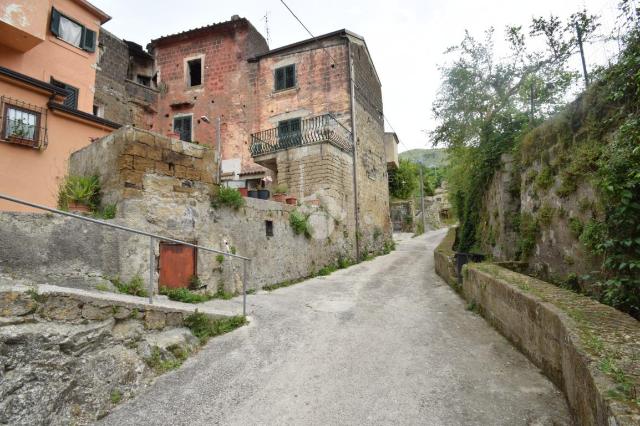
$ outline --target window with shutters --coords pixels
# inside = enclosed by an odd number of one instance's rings
[[[296,86],[296,68],[295,64],[286,66],[275,69],[274,78],[275,76],[275,82],[274,86],[275,90],[282,90],[292,88]]]
[[[55,78],[51,78],[51,84],[55,86],[59,87],[67,91],[67,95],[62,104],[70,108],[77,109],[78,101],[79,89],[75,87],[54,79]]]
[[[175,116],[173,119],[173,129],[174,133],[178,134],[181,140],[189,142],[193,141],[192,140],[192,115],[184,115],[182,116]]]
[[[89,29],[73,19],[61,13],[52,7],[50,32],[60,39],[76,47],[84,50],[88,52],[94,52],[96,45],[96,32]]]

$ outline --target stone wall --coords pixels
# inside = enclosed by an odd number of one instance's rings
[[[105,415],[122,400],[128,399],[160,373],[163,361],[176,366],[200,345],[197,338],[183,324],[184,318],[194,312],[194,307],[181,308],[147,304],[132,296],[89,293],[78,290],[72,291],[50,286],[31,287],[19,286],[0,286],[0,424],[91,424]],[[206,313],[214,318],[224,318],[221,314]]]
[[[398,232],[415,232],[415,205],[413,200],[398,200],[390,202],[390,215],[393,226],[393,231]]]
[[[141,85],[129,77],[130,68],[136,68],[136,61],[140,61],[139,56],[131,56],[128,44],[102,28],[99,34],[99,45],[100,55],[96,71],[96,76],[94,100],[94,104],[102,108],[104,118],[123,125],[131,124],[144,129],[151,129],[153,125],[152,118],[155,111],[158,95],[158,91],[153,88]],[[153,68],[153,61],[149,58],[146,65]]]
[[[536,364],[566,395],[570,409],[578,424],[591,425],[637,425],[640,421],[640,406],[636,398],[640,387],[640,365],[637,361],[640,350],[640,323],[624,313],[575,293],[490,263],[470,264],[463,271],[462,284],[452,280],[454,234],[450,232],[434,253],[436,272],[457,290],[461,289],[462,296],[469,302],[469,306],[484,316],[488,321]]]

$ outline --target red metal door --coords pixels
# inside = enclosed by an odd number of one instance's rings
[[[178,288],[182,287],[187,288],[191,277],[196,274],[196,248],[180,244],[162,242],[160,245],[160,252],[159,267],[160,271],[159,278],[159,285],[162,287]]]

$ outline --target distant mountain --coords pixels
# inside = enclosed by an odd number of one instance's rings
[[[426,166],[431,168],[445,166],[447,163],[448,156],[445,149],[442,148],[438,149],[414,149],[399,153],[399,158],[403,160],[408,160],[416,162],[422,162]]]

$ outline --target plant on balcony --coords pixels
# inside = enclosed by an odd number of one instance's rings
[[[274,201],[284,203],[286,199],[288,190],[288,186],[284,183],[283,183],[275,185],[272,189],[273,193],[274,193],[273,197]]]
[[[60,187],[58,197],[58,207],[63,210],[67,210],[75,212],[81,212],[85,213],[95,211],[100,202],[100,185],[98,176],[67,176],[63,181]]]
[[[213,208],[217,208],[221,206],[227,206],[237,210],[245,205],[245,200],[242,196],[238,189],[234,188],[220,187],[217,195],[212,198],[211,205]]]
[[[290,213],[289,219],[290,225],[294,231],[296,235],[304,234],[308,239],[311,235],[311,227],[308,221],[309,215],[304,214],[297,210],[295,210]]]

